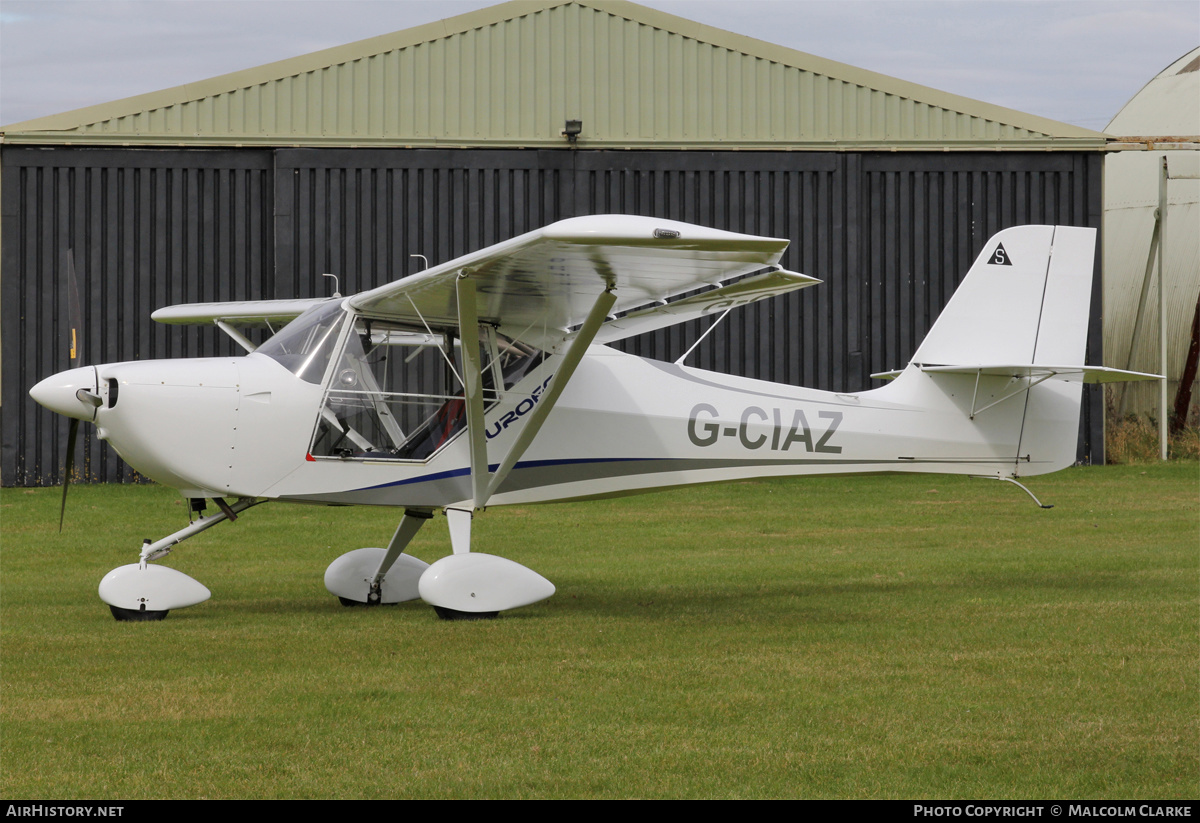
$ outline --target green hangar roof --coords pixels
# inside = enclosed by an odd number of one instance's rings
[[[1106,139],[1101,133],[972,100],[735,34],[620,0],[516,0],[461,16],[210,79],[4,127],[3,142],[41,144],[488,147],[565,147],[564,121],[582,120],[579,148],[868,150],[873,149],[1102,149]]]

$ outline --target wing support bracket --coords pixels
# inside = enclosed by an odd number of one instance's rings
[[[480,355],[481,338],[476,299],[476,287],[470,276],[463,272],[456,281],[456,292],[463,367],[463,380],[468,432],[473,509],[482,509],[532,443],[616,301],[614,289],[611,285],[598,296],[591,310],[571,342],[553,379],[495,473],[489,476],[484,405],[483,364]]]
[[[675,361],[674,365],[681,365],[691,353],[725,318],[732,310],[732,307],[725,309],[725,310],[696,340],[688,350],[680,357]]]
[[[217,319],[214,324],[235,342],[248,352],[253,352],[257,348],[252,342],[226,321],[221,319]]]

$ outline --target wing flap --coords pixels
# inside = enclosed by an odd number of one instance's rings
[[[771,271],[740,280],[735,283],[668,303],[634,311],[605,323],[596,336],[596,343],[606,343],[705,316],[719,316],[726,310],[817,284],[822,281],[806,275],[777,268]]]

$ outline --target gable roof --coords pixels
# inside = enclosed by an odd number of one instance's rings
[[[761,148],[765,149],[1098,148],[1104,145],[1104,134],[925,87],[715,28],[622,0],[514,0],[483,10],[218,77],[3,127],[4,143],[162,145],[565,147],[564,120],[582,120],[579,148]]]

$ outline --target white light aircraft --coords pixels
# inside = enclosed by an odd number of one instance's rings
[[[248,350],[247,356],[127,362],[73,368],[43,380],[29,392],[38,403],[72,419],[70,461],[78,421],[88,421],[137,472],[179,490],[200,514],[211,499],[219,511],[142,548],[139,562],[112,570],[99,587],[117,620],[154,619],[209,598],[208,588],[180,572],[154,563],[181,541],[264,501],[397,506],[405,511],[387,548],[360,548],[335,559],[324,574],[327,588],[347,605],[426,600],[444,618],[479,618],[542,600],[555,592],[549,580],[510,560],[469,550],[472,518],[489,506],[597,498],[686,485],[766,476],[918,472],[978,475],[1008,480],[1055,471],[1074,463],[1083,383],[1157,377],[1083,365],[1095,245],[1094,229],[1046,226],[1007,228],[988,242],[907,367],[873,391],[830,393],[700,370],[624,354],[606,343],[702,316],[718,320],[733,308],[820,282],[777,265],[789,241],[732,233],[656,218],[612,215],[571,218],[351,297],[170,306],[152,314],[159,323],[216,324]],[[429,565],[403,552],[424,522],[444,511],[454,553]],[[283,327],[257,348],[238,328]]]

